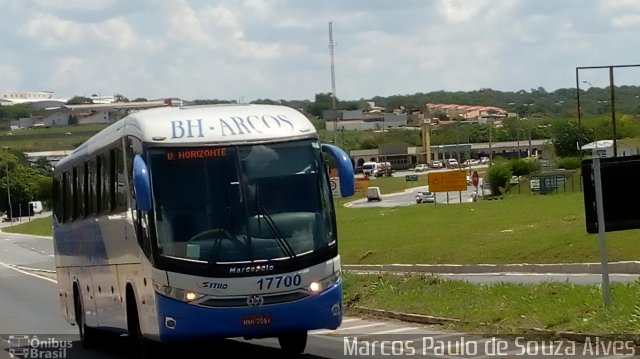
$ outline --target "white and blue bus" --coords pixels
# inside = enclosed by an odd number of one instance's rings
[[[61,308],[68,322],[78,326],[83,343],[89,345],[106,332],[127,334],[144,348],[158,343],[207,338],[254,338],[277,337],[283,351],[296,353],[304,352],[308,330],[337,328],[342,322],[342,280],[333,198],[328,169],[328,162],[338,168],[341,196],[350,196],[355,192],[352,160],[337,146],[321,143],[311,122],[300,112],[285,106],[255,105],[218,105],[214,106],[166,107],[133,113],[104,129],[57,163],[54,173],[54,250]]]

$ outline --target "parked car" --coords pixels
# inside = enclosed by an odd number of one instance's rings
[[[378,187],[369,187],[367,190],[367,202],[369,202],[373,200],[380,201],[381,201],[381,197],[380,188]]]
[[[442,160],[433,160],[431,164],[431,168],[443,168],[444,166],[444,164]]]
[[[414,168],[415,172],[421,172],[426,171],[430,168],[425,164],[419,164]]]
[[[449,168],[455,168],[459,167],[459,164],[457,160],[453,158],[450,158],[446,160],[446,166]]]
[[[415,198],[417,204],[424,203],[435,203],[435,195],[433,192],[427,191],[420,191],[416,194]]]

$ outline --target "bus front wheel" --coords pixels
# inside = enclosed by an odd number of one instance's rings
[[[78,327],[81,341],[83,347],[88,348],[94,346],[97,340],[97,329],[92,328],[87,326],[85,320],[85,315],[84,310],[80,296],[78,288],[74,288],[74,302],[75,320]]]
[[[136,353],[139,358],[145,359],[158,357],[160,353],[159,347],[161,343],[154,343],[151,339],[145,338],[142,332],[140,324],[140,319],[133,291],[128,289],[127,292],[127,316],[128,334],[132,348]]]
[[[304,352],[306,346],[307,340],[307,331],[302,331],[298,332],[295,332],[283,334],[277,337],[281,348],[285,352],[291,354],[299,354]]]

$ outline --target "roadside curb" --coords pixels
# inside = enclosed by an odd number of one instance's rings
[[[342,264],[343,269],[347,271],[378,272],[431,273],[465,274],[484,273],[548,273],[571,274],[601,274],[601,263],[569,263],[547,264],[534,264],[524,263],[522,264],[480,264],[474,265],[452,264],[368,264]],[[640,274],[640,261],[622,261],[608,263],[608,269],[609,273],[625,274]]]
[[[357,306],[353,306],[346,309],[352,313],[357,314],[394,319],[406,322],[428,325],[440,325],[445,326],[456,323],[465,323],[461,319],[449,318],[407,313]],[[518,334],[538,335],[543,338],[554,340],[563,339],[581,343],[589,341],[594,341],[597,337],[599,340],[610,341],[619,339],[630,340],[629,337],[633,337],[633,341],[635,345],[640,345],[640,338],[630,334],[626,336],[619,335],[586,333],[581,333],[562,331],[557,331],[540,328],[522,328],[522,332]],[[485,336],[512,336],[515,334],[498,333],[494,334],[490,333],[479,334]]]

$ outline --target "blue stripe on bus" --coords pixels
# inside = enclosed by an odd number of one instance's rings
[[[84,265],[107,264],[107,255],[104,241],[99,222],[92,219],[70,223],[65,225],[55,224],[54,237],[54,246],[56,255],[68,256],[76,258],[84,258]]]
[[[166,342],[195,339],[206,337],[228,338],[233,337],[272,337],[283,332],[322,329],[336,329],[342,322],[342,285],[341,283],[321,293],[293,302],[255,307],[209,308],[185,303],[157,294],[156,297],[161,341]],[[265,325],[243,326],[243,319],[249,316],[259,316],[270,315],[271,324]],[[171,317],[176,321],[175,329],[170,329],[165,326],[165,317]],[[333,315],[331,309],[334,304],[341,306],[339,315]]]

